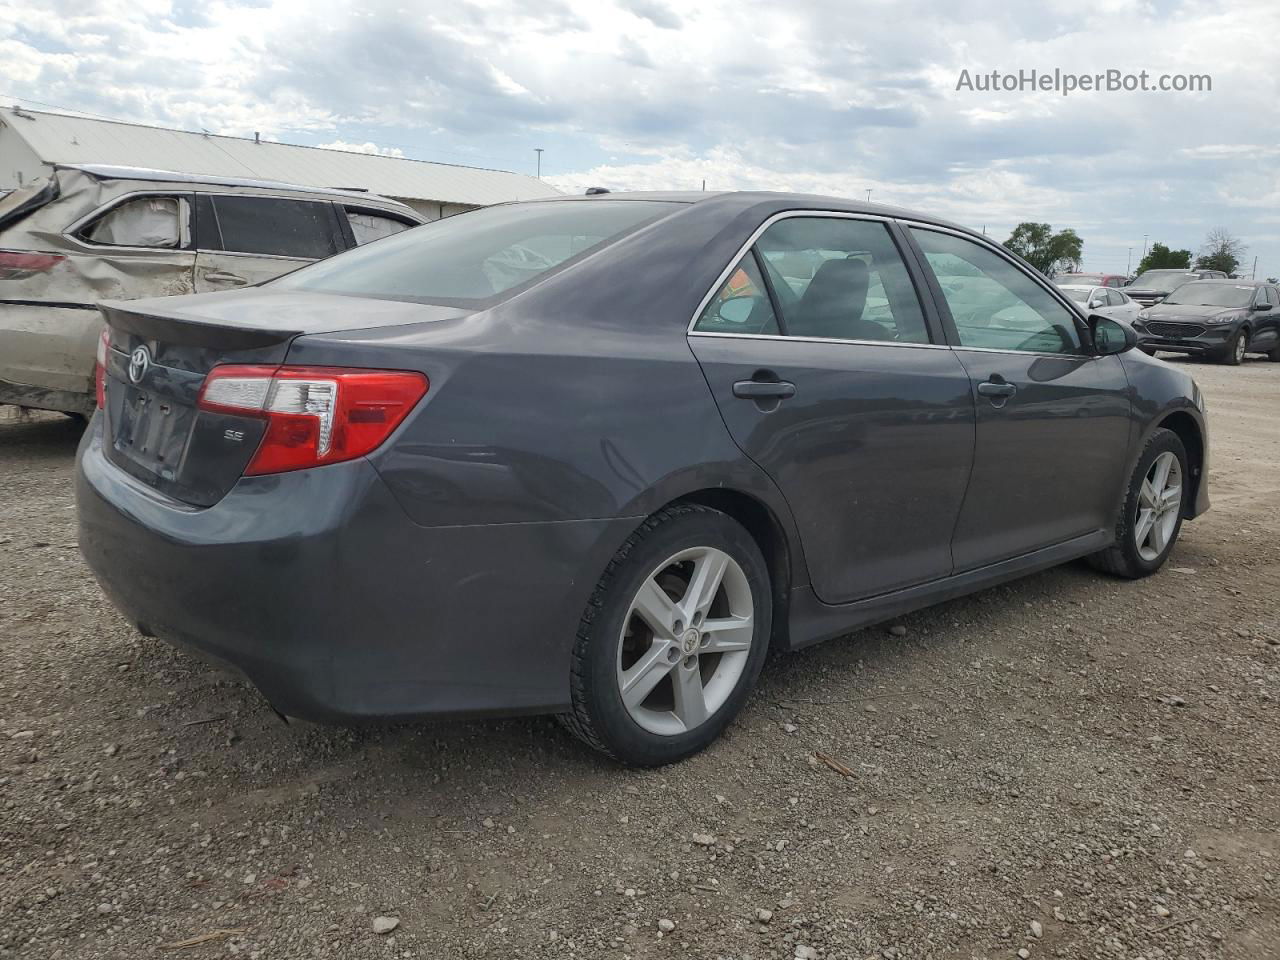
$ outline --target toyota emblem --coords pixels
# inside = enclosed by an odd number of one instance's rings
[[[128,371],[130,381],[135,384],[140,384],[151,364],[151,357],[148,348],[144,345],[138,347],[131,353]]]

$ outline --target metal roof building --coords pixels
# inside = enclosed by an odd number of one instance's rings
[[[430,219],[497,202],[555,196],[559,191],[539,179],[511,172],[161,128],[83,116],[12,108],[0,110],[0,190],[48,175],[54,163],[95,164],[155,168],[200,175],[269,180],[314,187],[361,189],[402,201]]]

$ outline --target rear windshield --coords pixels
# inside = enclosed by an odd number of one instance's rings
[[[424,302],[469,305],[490,301],[595,250],[646,223],[674,211],[682,205],[666,201],[592,200],[536,202],[489,207],[426,224],[353,250],[295,272],[272,283],[277,288]]]
[[[6,227],[56,198],[58,194],[57,183],[53,180],[39,179],[28,185],[0,195],[0,228]]]
[[[1064,287],[1059,287],[1068,297],[1074,301],[1082,303],[1087,303],[1090,297],[1091,292],[1091,288],[1085,287]]]

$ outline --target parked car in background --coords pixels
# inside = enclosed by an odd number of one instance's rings
[[[1226,274],[1221,271],[1210,270],[1160,269],[1146,271],[1135,278],[1131,284],[1126,285],[1125,291],[1127,295],[1144,307],[1160,301],[1179,286],[1184,283],[1200,279],[1226,279]]]
[[[1096,273],[1076,272],[1056,275],[1053,280],[1060,285],[1092,285],[1108,287],[1120,287],[1125,285],[1129,278],[1123,275],[1102,273]]]
[[[77,484],[81,549],[111,599],[141,631],[197,647],[240,666],[282,713],[317,719],[555,712],[587,744],[634,765],[669,763],[708,745],[742,708],[771,648],[796,648],[1084,555],[1117,576],[1145,577],[1166,562],[1183,521],[1207,509],[1207,436],[1200,391],[1185,371],[1133,352],[1133,329],[1099,315],[1087,320],[1042,274],[986,237],[927,215],[875,204],[784,194],[683,193],[570,197],[480,208],[329,259],[252,290],[102,305],[107,324],[100,355],[101,407],[80,443]]]
[[[1159,350],[1206,356],[1219,362],[1237,365],[1250,353],[1266,353],[1271,360],[1280,361],[1280,288],[1270,283],[1234,280],[1197,280],[1180,286],[1160,303],[1142,311],[1135,325],[1143,351]]]
[[[52,177],[0,196],[0,403],[86,415],[93,410],[94,349],[102,326],[96,303],[103,298],[128,299],[221,290],[260,283],[323,257],[424,222],[422,217],[404,204],[360,192],[316,189],[262,181],[199,177],[147,169],[81,165],[57,167]]]
[[[1131,323],[1136,320],[1141,309],[1139,305],[1119,289],[1102,286],[1057,282],[1058,287],[1087,314],[1094,313]]]

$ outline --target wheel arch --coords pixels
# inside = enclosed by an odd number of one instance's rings
[[[1189,519],[1194,516],[1193,510],[1196,503],[1201,485],[1204,481],[1205,443],[1203,432],[1195,417],[1185,410],[1176,410],[1166,414],[1155,424],[1155,428],[1169,429],[1178,436],[1182,443],[1186,452],[1193,486],[1191,496],[1184,498],[1184,518]]]
[[[699,489],[682,495],[664,506],[683,503],[699,504],[725,513],[743,526],[755,541],[764,556],[770,574],[773,606],[771,645],[779,649],[786,649],[789,637],[789,606],[795,571],[793,564],[803,562],[792,542],[787,528],[771,507],[755,496],[732,488],[719,487]]]

